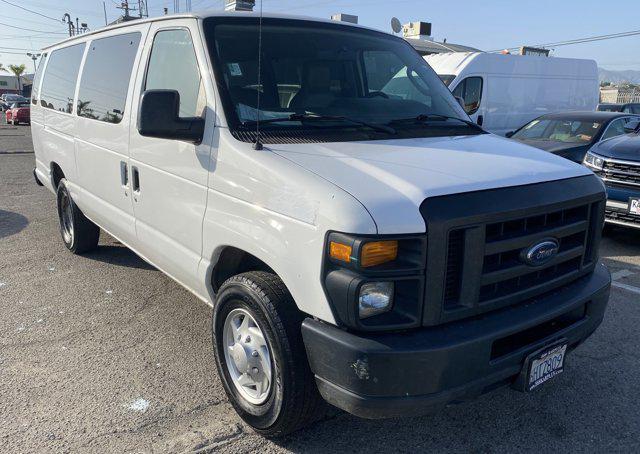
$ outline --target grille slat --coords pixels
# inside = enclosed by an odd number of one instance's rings
[[[530,274],[532,269],[529,265],[519,264],[518,265],[496,271],[485,273],[482,278],[482,285],[493,284],[510,279],[517,278]],[[550,267],[582,256],[584,252],[584,247],[580,246],[559,254],[549,263],[544,266],[546,267]],[[539,276],[540,272],[536,270],[535,274]],[[518,282],[518,287],[521,287],[522,282]]]
[[[488,242],[486,246],[486,254],[495,254],[517,248],[523,248],[530,245],[535,241],[540,239],[540,233],[543,232],[550,237],[560,238],[572,235],[580,232],[584,232],[588,227],[588,221],[585,220],[545,230],[541,229],[537,229],[536,232],[528,235],[511,238],[504,240],[496,240]]]
[[[615,161],[605,160],[603,170],[597,173],[606,181],[622,185],[640,186],[640,163],[637,164],[633,163],[626,163]]]

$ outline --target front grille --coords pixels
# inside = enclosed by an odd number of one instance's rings
[[[423,325],[433,325],[478,315],[508,306],[525,303],[569,284],[593,270],[597,259],[597,248],[604,216],[605,195],[601,184],[595,176],[555,182],[448,196],[426,201],[421,208],[425,217],[429,239],[427,258],[426,304],[423,319]],[[528,265],[520,256],[532,246],[550,238],[559,243],[558,253],[548,262],[540,266]],[[430,217],[429,212],[436,213]]]
[[[640,216],[630,213],[626,210],[611,208],[607,207],[605,211],[605,217],[607,220],[623,222],[629,224],[636,225],[640,227]]]
[[[606,181],[625,186],[625,185],[632,186],[640,186],[640,163],[625,162],[619,161],[611,161],[605,159],[605,163],[602,171],[597,173]]]

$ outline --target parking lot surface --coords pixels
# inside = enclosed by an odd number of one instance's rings
[[[264,440],[241,422],[227,401],[214,367],[210,336],[211,309],[103,232],[99,250],[80,257],[68,253],[60,239],[54,196],[35,184],[31,173],[34,165],[28,126],[0,127],[0,452],[14,453],[53,452],[337,452],[638,452],[640,445],[640,233],[616,228],[603,241],[601,255],[616,279],[604,324],[591,338],[568,357],[566,371],[534,394],[523,394],[504,388],[476,400],[421,418],[366,421],[336,410],[315,426],[278,441]]]

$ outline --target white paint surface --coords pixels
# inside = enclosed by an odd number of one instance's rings
[[[149,408],[150,404],[150,402],[142,398],[137,398],[127,407],[131,410],[144,413]]]

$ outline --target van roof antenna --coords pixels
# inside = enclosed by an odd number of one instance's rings
[[[263,0],[260,0],[259,30],[258,39],[258,66],[257,70],[258,74],[257,95],[257,109],[256,132],[256,140],[253,147],[256,150],[263,150],[263,145],[260,139],[260,124],[261,112],[260,107],[262,83],[261,76],[262,45],[262,30],[263,8]]]

